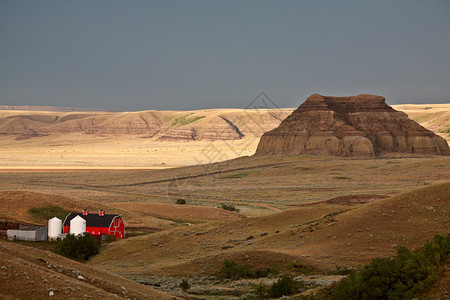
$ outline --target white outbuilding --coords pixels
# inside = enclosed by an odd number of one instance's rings
[[[19,229],[8,229],[7,232],[7,238],[10,240],[15,240],[38,241],[46,241],[47,239],[47,233],[48,231],[47,226],[23,225],[25,226],[20,226]]]
[[[77,235],[78,235],[82,234],[86,232],[86,220],[79,216],[77,216],[70,220],[70,234]]]

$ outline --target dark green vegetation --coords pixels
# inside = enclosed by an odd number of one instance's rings
[[[187,280],[185,279],[184,278],[180,284],[180,288],[184,291],[188,290],[191,286]]]
[[[427,242],[425,246],[417,252],[413,252],[403,247],[399,247],[397,256],[389,258],[385,258],[373,259],[371,263],[365,266],[360,270],[351,272],[350,276],[343,281],[331,291],[331,298],[336,299],[411,299],[418,293],[426,291],[438,277],[438,270],[441,263],[448,259],[450,255],[450,235],[436,235],[431,242]]]
[[[92,257],[100,252],[101,244],[94,236],[88,233],[84,233],[84,234],[76,236],[69,233],[63,240],[59,241],[55,248],[54,252],[69,258],[80,261],[85,261]]]
[[[54,206],[48,205],[46,206],[30,208],[28,212],[31,216],[38,220],[43,220],[50,219],[54,217],[58,217],[59,219],[64,220],[66,216],[71,212],[58,206]]]
[[[269,268],[265,268],[254,270],[252,265],[248,263],[240,265],[233,260],[229,260],[225,259],[224,264],[221,270],[221,274],[226,278],[234,279],[245,278],[258,278],[267,277],[270,273],[275,275],[279,273],[280,267],[278,264],[274,264]]]
[[[233,211],[238,212],[241,210],[237,208],[234,205],[230,204],[222,204],[218,207],[229,211]]]
[[[295,294],[300,293],[306,290],[306,288],[303,282],[295,281],[291,275],[283,275],[275,282],[269,287],[267,287],[262,284],[261,283],[255,291],[256,299],[261,299],[278,298],[284,296],[294,295]]]
[[[176,201],[176,205],[177,204],[183,205],[186,204],[186,200],[182,199],[177,199]]]
[[[105,234],[102,236],[102,240],[106,242],[106,243],[110,243],[115,241],[115,239],[114,235]]]
[[[283,275],[280,279],[271,286],[269,294],[271,297],[278,298],[282,296],[286,296],[298,293],[304,290],[304,286],[302,282],[300,282],[294,281],[293,277],[290,275]]]
[[[340,266],[336,266],[336,270],[330,272],[327,274],[334,275],[347,275],[351,274],[354,270],[353,268],[342,267]]]

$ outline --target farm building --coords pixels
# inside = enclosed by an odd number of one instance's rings
[[[47,239],[48,226],[20,226],[20,228],[18,229],[8,229],[7,232],[7,238],[10,240],[16,240],[37,241],[46,241]]]
[[[111,235],[117,238],[125,238],[125,227],[121,215],[111,214],[106,214],[104,210],[100,210],[98,214],[90,214],[89,210],[85,209],[82,213],[70,213],[65,219],[63,223],[63,233],[69,233],[78,234],[82,232],[88,232],[93,235],[99,237],[106,234]],[[78,225],[81,217],[85,222],[85,224]],[[71,223],[76,224],[77,228],[71,228]],[[75,222],[70,222],[73,220]]]

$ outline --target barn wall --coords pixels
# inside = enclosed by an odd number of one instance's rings
[[[112,235],[117,238],[124,238],[125,236],[125,227],[123,221],[121,217],[115,217],[109,229],[111,235]]]

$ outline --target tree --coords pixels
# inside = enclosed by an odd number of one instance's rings
[[[55,248],[54,252],[61,255],[75,260],[82,261],[86,261],[92,256],[97,255],[100,251],[101,243],[92,235],[86,232],[86,233],[76,236],[69,233],[63,240],[59,241]]]

